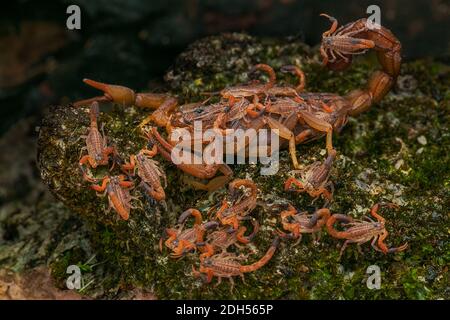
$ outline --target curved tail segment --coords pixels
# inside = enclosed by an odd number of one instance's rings
[[[395,81],[400,71],[401,61],[401,43],[392,33],[392,32],[383,26],[372,23],[365,18],[349,23],[338,28],[338,23],[336,19],[326,14],[320,14],[332,22],[331,28],[322,34],[322,41],[320,49],[324,64],[334,70],[342,70],[348,67],[351,63],[353,56],[366,53],[370,49],[376,51],[378,60],[383,70],[376,71],[372,74],[365,88],[351,91],[344,97],[350,102],[352,108],[349,114],[353,116],[365,111],[374,103],[379,102],[388,93]]]
[[[337,222],[346,223],[351,223],[353,220],[353,218],[349,216],[341,214],[333,214],[328,219],[326,223],[326,227],[329,234],[333,237],[339,239],[347,239],[349,234],[345,231],[339,231],[334,228],[334,224]]]
[[[240,267],[240,272],[245,273],[252,272],[257,270],[261,268],[269,262],[273,256],[278,246],[280,241],[280,237],[276,237],[273,241],[270,247],[266,253],[261,259],[254,263],[249,265],[241,266]]]

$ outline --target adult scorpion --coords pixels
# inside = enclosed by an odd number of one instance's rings
[[[93,98],[77,102],[75,106],[85,105],[93,101],[100,102],[108,101],[124,105],[153,109],[153,113],[141,122],[142,127],[150,122],[157,127],[165,128],[168,134],[179,127],[192,131],[195,119],[202,121],[203,130],[214,128],[226,136],[227,130],[248,129],[276,129],[282,146],[287,146],[295,169],[300,169],[296,153],[296,145],[326,136],[326,148],[329,155],[334,152],[332,141],[333,132],[339,132],[347,122],[348,116],[355,116],[381,100],[390,89],[399,73],[401,61],[401,44],[391,32],[383,26],[371,26],[365,18],[346,24],[337,29],[337,20],[322,13],[333,22],[331,28],[323,34],[320,51],[325,65],[332,69],[342,70],[350,66],[353,56],[371,50],[375,50],[382,70],[374,72],[370,77],[365,88],[355,89],[342,96],[334,93],[304,92],[304,75],[296,66],[285,66],[282,71],[295,73],[299,78],[299,84],[296,88],[285,86],[276,86],[276,74],[270,66],[263,64],[256,65],[252,70],[261,70],[269,74],[269,80],[266,84],[254,83],[226,88],[220,91],[220,101],[215,103],[206,102],[180,105],[175,97],[166,94],[138,93],[127,87],[102,83],[84,78],[85,83],[104,92],[103,96]],[[229,178],[232,174],[231,169],[225,164],[207,164],[202,162],[177,164],[178,168],[195,177],[203,179],[212,179],[219,171]],[[158,133],[156,128],[151,128],[150,133],[158,143],[158,150],[167,160],[171,161],[170,152],[177,141],[167,141]],[[202,186],[208,190],[214,189],[229,180],[221,178],[219,183],[213,183]],[[248,147],[248,142],[231,149],[235,152]],[[204,145],[211,141],[203,141]]]

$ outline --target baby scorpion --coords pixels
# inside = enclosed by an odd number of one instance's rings
[[[327,202],[331,201],[333,193],[333,185],[331,181],[328,181],[333,162],[336,156],[336,151],[333,149],[327,157],[327,159],[322,163],[317,161],[300,171],[302,179],[300,181],[292,177],[286,180],[285,185],[285,190],[288,191],[307,192],[312,197],[316,198],[323,194]],[[331,191],[326,188],[330,187]],[[293,188],[294,186],[298,188]]]
[[[224,200],[221,207],[216,214],[216,216],[223,225],[227,225],[231,226],[234,230],[238,229],[239,225],[239,221],[243,219],[246,215],[256,207],[257,192],[258,190],[257,186],[255,185],[253,181],[245,179],[237,179],[232,181],[229,185],[229,192],[233,201],[239,200],[230,207],[227,201]],[[249,188],[249,194],[244,194],[239,197],[239,191],[241,187]]]
[[[188,209],[179,216],[178,223],[179,228],[170,228],[166,229],[167,239],[164,243],[166,247],[172,250],[171,257],[174,258],[179,258],[191,251],[195,251],[197,248],[197,243],[204,243],[204,235],[206,230],[212,228],[217,227],[218,223],[213,221],[211,222],[202,223],[202,217],[200,212],[195,209]],[[195,218],[195,222],[193,227],[184,230],[186,219],[191,216]],[[162,243],[163,239],[161,237],[160,244],[160,251],[162,251]]]
[[[201,277],[206,275],[206,283],[210,283],[214,276],[218,277],[218,286],[221,282],[222,278],[228,278],[231,283],[230,291],[232,292],[234,285],[233,276],[240,276],[244,281],[244,274],[258,270],[269,262],[273,256],[279,244],[279,237],[276,237],[273,241],[270,247],[263,257],[255,263],[248,265],[240,265],[239,260],[243,258],[231,253],[221,253],[202,259],[200,263],[200,267],[198,271],[192,266],[193,273],[195,277]]]
[[[128,220],[131,208],[132,208],[131,203],[132,198],[128,189],[133,186],[133,182],[125,180],[125,176],[121,175],[119,176],[108,176],[102,179],[102,185],[92,185],[91,188],[98,192],[103,192],[108,194],[109,206],[115,210],[119,214],[123,220]]]
[[[98,129],[97,119],[99,111],[99,107],[98,102],[93,102],[90,107],[90,127],[87,136],[81,136],[86,139],[86,146],[81,149],[83,150],[87,150],[88,154],[80,158],[79,162],[79,166],[83,174],[84,179],[90,182],[96,182],[97,180],[92,177],[88,176],[83,166],[88,163],[94,169],[98,166],[103,165],[107,165],[109,161],[109,154],[116,154],[115,147],[107,147],[107,139],[105,135],[100,133]]]
[[[290,234],[286,234],[283,232],[279,231],[280,235],[285,238],[289,237],[294,239],[298,239],[295,244],[297,244],[301,241],[302,237],[302,233],[311,233],[315,241],[316,239],[315,233],[319,233],[319,238],[316,240],[319,240],[322,227],[325,225],[330,215],[329,209],[325,208],[320,209],[314,212],[314,214],[307,214],[307,212],[299,212],[291,205],[289,205],[287,210],[283,211],[280,213],[283,229],[290,232]]]
[[[138,171],[138,175],[142,180],[140,185],[142,185],[150,196],[157,201],[161,201],[165,199],[165,192],[160,180],[162,177],[165,185],[167,184],[166,180],[166,176],[164,172],[158,166],[158,162],[151,159],[157,152],[157,148],[155,144],[151,150],[145,149],[140,150],[138,154],[130,156],[130,162],[122,165],[122,170],[131,170],[135,174],[136,170]]]
[[[347,239],[341,249],[339,257],[341,257],[348,244],[353,243],[357,243],[359,252],[361,252],[360,245],[371,240],[372,240],[371,245],[377,251],[383,252],[385,254],[403,251],[408,247],[407,243],[399,247],[393,248],[388,248],[384,242],[384,241],[388,235],[388,233],[385,227],[385,219],[377,213],[381,205],[376,203],[371,209],[370,214],[378,220],[376,222],[368,217],[366,217],[368,221],[354,219],[349,216],[341,214],[333,214],[328,220],[326,225],[328,233],[333,237],[341,239]],[[349,227],[342,231],[338,231],[333,227],[336,221],[343,223]],[[392,207],[395,205],[389,204],[385,206]]]
[[[213,232],[208,235],[204,244],[197,243],[197,246],[204,245],[205,247],[205,251],[200,258],[209,257],[213,255],[216,251],[226,252],[226,249],[232,245],[234,245],[240,249],[240,245],[237,243],[246,244],[250,243],[259,231],[259,223],[253,219],[252,222],[253,226],[253,230],[251,234],[247,236],[244,235],[247,230],[246,226],[240,226],[238,230],[231,228],[222,228]]]
[[[332,63],[336,62],[336,58],[335,54],[344,59],[345,63],[349,62],[349,58],[345,55],[364,54],[367,50],[375,47],[374,41],[366,39],[362,39],[351,37],[361,32],[361,29],[354,30],[352,29],[353,25],[342,26],[338,29],[338,23],[336,19],[326,14],[323,13],[319,15],[327,18],[332,21],[332,25],[330,29],[322,34],[322,44],[320,49],[324,65],[328,65],[328,62]],[[331,54],[331,58],[330,60],[327,53]]]

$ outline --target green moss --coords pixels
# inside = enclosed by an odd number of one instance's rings
[[[58,198],[90,222],[99,261],[107,260],[114,276],[107,279],[109,288],[115,288],[121,283],[153,288],[158,298],[185,299],[237,298],[242,299],[279,298],[298,299],[449,299],[447,267],[449,260],[448,228],[449,186],[449,86],[448,67],[431,61],[405,62],[396,86],[382,102],[357,118],[351,120],[334,142],[339,155],[331,175],[335,186],[335,197],[330,208],[333,212],[345,213],[357,217],[364,215],[374,203],[390,201],[400,205],[400,210],[383,210],[389,233],[387,244],[394,246],[409,242],[409,249],[401,254],[384,255],[374,251],[369,244],[363,245],[363,256],[351,245],[338,261],[341,242],[324,234],[319,244],[315,245],[307,234],[297,247],[291,242],[283,242],[269,265],[247,276],[245,285],[239,278],[231,295],[229,283],[218,286],[204,285],[190,273],[192,265],[198,266],[198,255],[192,254],[181,260],[170,260],[167,252],[159,252],[157,245],[164,228],[174,224],[179,213],[190,207],[197,207],[204,213],[224,195],[224,189],[209,195],[184,185],[183,174],[159,158],[168,176],[167,208],[148,202],[142,197],[143,209],[134,209],[128,222],[121,221],[114,212],[107,212],[107,199],[97,197],[81,179],[76,165],[83,142],[77,138],[84,133],[89,122],[86,108],[56,107],[46,119],[41,129],[39,161],[43,178]],[[317,53],[300,43],[256,38],[238,33],[204,39],[191,45],[177,60],[165,78],[168,88],[183,101],[198,101],[206,98],[200,93],[216,91],[226,86],[247,81],[249,68],[260,61],[278,68],[286,64],[297,64],[307,73],[307,91],[343,93],[362,86],[377,67],[374,57],[356,61],[351,69],[341,73],[326,71],[321,67]],[[308,195],[284,193],[282,186],[292,169],[287,151],[280,153],[280,170],[276,176],[259,176],[259,165],[234,165],[235,178],[251,177],[259,187],[261,202],[291,202],[301,210],[314,210],[322,205],[321,200],[313,203]],[[117,106],[99,118],[112,144],[117,144],[123,158],[145,145],[134,128],[145,116],[145,111]],[[252,214],[264,226],[255,240],[256,254],[250,256],[248,263],[258,259],[270,245],[274,230],[278,228],[277,213],[260,205]],[[298,146],[298,156],[301,163],[308,164],[321,158],[324,141]],[[367,266],[377,264],[382,270],[382,290],[369,290],[366,286]],[[279,74],[281,83],[294,83],[290,76]],[[64,266],[55,265],[55,274],[59,275]],[[137,188],[133,195],[142,196]]]

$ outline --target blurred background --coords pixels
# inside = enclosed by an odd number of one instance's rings
[[[64,103],[94,94],[80,80],[85,77],[106,80],[111,83],[120,83],[136,89],[148,89],[162,82],[163,75],[179,53],[195,40],[208,35],[236,31],[264,37],[294,37],[312,46],[319,44],[322,32],[330,27],[329,21],[318,16],[322,12],[326,12],[337,18],[343,24],[361,17],[367,17],[366,8],[373,3],[381,7],[381,24],[395,31],[395,35],[402,41],[404,59],[433,58],[446,63],[450,62],[450,2],[443,0],[391,0],[387,1],[363,0],[332,1],[294,0],[156,0],[149,1],[131,0],[126,1],[112,0],[66,0],[44,1],[18,0],[3,3],[0,18],[0,136],[22,118],[32,116],[38,125],[42,109],[51,104]],[[81,7],[81,30],[70,31],[66,28],[67,8],[71,3]]]

